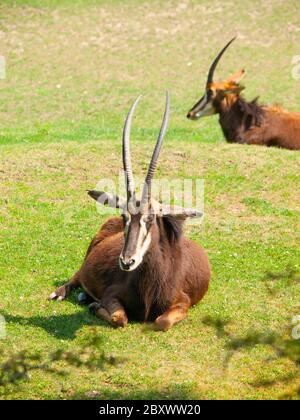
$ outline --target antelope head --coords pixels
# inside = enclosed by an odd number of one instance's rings
[[[244,68],[241,70],[222,82],[214,82],[214,73],[218,63],[226,50],[236,38],[233,38],[227,43],[214,60],[209,70],[204,94],[201,98],[190,110],[187,115],[187,119],[196,120],[205,116],[213,115],[219,112],[220,107],[220,103],[228,98],[228,95],[235,96],[239,95],[244,88],[244,86],[238,84],[245,74]]]
[[[120,268],[124,271],[133,271],[140,265],[152,242],[154,229],[158,222],[158,218],[173,216],[182,220],[188,217],[199,217],[203,215],[195,210],[186,209],[176,206],[171,206],[162,204],[153,199],[151,193],[152,182],[163,140],[166,132],[169,116],[169,95],[167,91],[164,116],[159,134],[150,163],[143,187],[141,199],[137,200],[135,189],[132,168],[130,150],[130,133],[132,117],[141,96],[136,99],[128,114],[124,125],[122,147],[123,165],[127,195],[126,199],[100,191],[92,190],[87,191],[89,195],[100,203],[115,208],[122,209],[122,215],[124,223],[124,233],[125,239],[123,248],[119,258],[119,262]]]

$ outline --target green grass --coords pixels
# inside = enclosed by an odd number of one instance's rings
[[[218,70],[219,77],[225,77],[242,67],[247,68],[246,95],[249,99],[260,93],[262,102],[278,102],[293,110],[300,110],[300,82],[291,78],[291,56],[299,54],[298,46],[300,7],[297,2],[280,0],[244,2],[190,1],[95,1],[2,1],[0,7],[0,54],[7,58],[7,80],[0,80],[0,224],[0,312],[7,320],[7,340],[0,340],[0,348],[7,354],[23,348],[48,352],[59,348],[76,351],[83,338],[90,334],[92,325],[103,340],[105,353],[127,358],[123,364],[92,372],[83,367],[71,368],[68,377],[58,378],[50,373],[32,372],[31,381],[0,390],[0,398],[246,398],[277,398],[297,383],[297,377],[287,384],[280,380],[281,376],[294,373],[294,366],[286,360],[265,361],[271,352],[262,345],[235,354],[226,371],[223,366],[226,349],[225,338],[218,339],[210,326],[201,321],[207,317],[233,320],[227,327],[232,335],[240,336],[252,330],[271,330],[290,335],[292,317],[300,313],[298,283],[281,281],[276,286],[276,294],[270,294],[264,280],[267,272],[282,273],[283,280],[290,269],[300,272],[299,225],[300,199],[299,152],[225,144],[216,117],[193,123],[185,118],[186,113],[202,93],[209,63],[220,47],[236,33],[240,36],[223,59]],[[162,117],[165,89],[171,90],[172,115],[159,164],[158,175],[169,178],[182,177],[205,178],[205,223],[200,226],[187,226],[186,234],[207,249],[213,270],[210,290],[202,302],[191,310],[188,319],[166,333],[155,333],[147,326],[133,322],[122,330],[115,330],[89,315],[87,309],[76,305],[76,294],[64,303],[48,302],[46,297],[77,270],[90,240],[106,217],[97,213],[94,204],[87,198],[85,190],[95,186],[98,179],[118,176],[121,163],[121,134],[125,115],[134,98],[140,93],[145,94],[135,117],[132,133],[132,147],[136,177],[143,175]],[[272,379],[272,386],[256,385]]]

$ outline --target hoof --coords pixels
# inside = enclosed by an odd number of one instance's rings
[[[155,331],[168,331],[171,327],[172,325],[170,321],[166,318],[160,318],[160,317],[155,320],[153,327]]]
[[[120,310],[115,312],[114,312],[111,317],[111,321],[114,326],[119,327],[124,327],[127,325],[128,321],[128,319],[124,311]]]
[[[111,315],[109,313],[100,303],[95,302],[89,305],[89,309],[90,313],[107,322],[114,327],[124,327],[127,325],[128,321],[127,317],[124,311],[119,310],[115,312]]]
[[[94,302],[94,299],[89,295],[85,292],[80,292],[78,296],[78,303],[82,305],[88,305]]]
[[[97,311],[102,308],[101,304],[96,302],[91,303],[88,307],[89,311],[92,315],[96,315]]]
[[[61,301],[65,299],[68,295],[70,291],[70,289],[69,285],[65,285],[58,288],[58,289],[49,296],[48,300],[54,300]]]

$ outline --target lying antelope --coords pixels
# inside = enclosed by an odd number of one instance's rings
[[[196,120],[204,116],[219,114],[219,121],[225,137],[228,142],[273,146],[296,150],[300,150],[300,113],[293,112],[289,112],[277,106],[262,106],[257,103],[257,98],[248,103],[240,94],[245,87],[240,85],[240,81],[245,74],[244,69],[222,82],[214,82],[214,72],[219,61],[226,50],[235,38],[233,38],[219,53],[213,62],[209,70],[206,86],[206,90],[204,95],[193,107],[187,114],[188,119]]]
[[[115,326],[125,326],[130,318],[143,321],[154,321],[155,330],[168,330],[172,325],[186,318],[189,307],[202,299],[208,288],[210,277],[210,267],[205,251],[197,244],[183,236],[182,227],[184,220],[190,217],[198,217],[203,215],[195,210],[161,204],[152,198],[151,187],[153,178],[169,117],[169,97],[167,93],[166,106],[163,121],[144,184],[141,200],[136,198],[129,145],[132,116],[140,98],[135,101],[126,119],[123,134],[122,152],[127,195],[126,199],[95,190],[89,191],[89,195],[97,201],[122,210],[122,217],[111,217],[101,228],[90,244],[81,268],[66,285],[59,287],[49,298],[62,300],[75,288],[81,285],[94,301],[89,307],[97,316]]]

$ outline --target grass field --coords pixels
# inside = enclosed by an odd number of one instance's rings
[[[59,348],[76,353],[83,340],[93,333],[102,338],[101,351],[125,360],[104,370],[92,370],[82,366],[68,368],[69,375],[64,377],[38,370],[31,373],[31,380],[0,388],[0,398],[65,398],[160,398],[247,399],[278,398],[289,391],[292,398],[298,398],[300,370],[290,359],[272,358],[273,352],[266,346],[248,347],[234,354],[226,368],[227,337],[216,335],[215,329],[204,319],[229,320],[226,330],[235,337],[243,337],[251,331],[274,331],[286,338],[290,337],[292,317],[300,314],[299,281],[290,281],[289,272],[300,273],[300,154],[293,151],[225,144],[217,119],[213,117],[194,123],[185,118],[187,111],[202,94],[208,67],[216,52],[235,34],[239,37],[224,57],[216,73],[224,78],[243,67],[247,70],[245,96],[250,99],[259,94],[261,103],[279,102],[290,110],[300,110],[300,81],[291,77],[293,55],[300,55],[300,4],[292,0],[252,1],[137,1],[100,1],[2,0],[0,6],[0,54],[6,58],[6,79],[0,81],[0,285],[1,289],[0,312],[6,319],[7,338],[0,341],[0,360],[21,349],[46,353]],[[87,309],[76,304],[76,294],[64,303],[47,302],[48,295],[78,269],[90,240],[106,217],[97,213],[94,204],[87,198],[85,190],[95,186],[99,178],[118,177],[121,161],[121,134],[125,115],[134,98],[142,92],[144,97],[137,111],[132,132],[132,147],[137,177],[144,173],[161,120],[166,88],[171,92],[171,120],[159,163],[158,174],[164,177],[205,178],[205,222],[199,227],[188,226],[185,233],[208,250],[213,273],[210,290],[204,300],[190,311],[189,318],[166,333],[156,333],[143,324],[131,323],[123,330],[116,330],[89,315]],[[279,275],[270,292],[264,279],[271,272]]]

